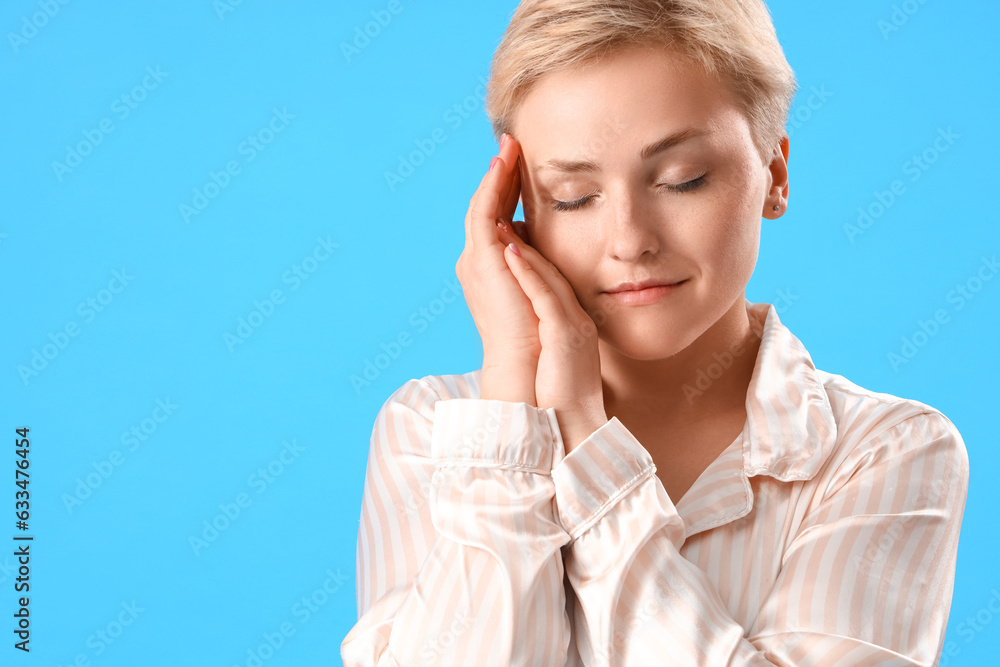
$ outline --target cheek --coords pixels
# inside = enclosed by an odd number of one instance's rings
[[[744,202],[733,202],[727,212],[724,223],[716,227],[717,235],[712,241],[719,250],[718,256],[721,267],[728,274],[741,280],[748,279],[755,265],[759,246],[760,226],[759,212],[755,213],[749,200]]]
[[[530,244],[562,274],[573,289],[578,298],[591,292],[593,269],[597,261],[595,254],[597,246],[582,235],[570,233],[569,228],[564,229],[549,225],[543,229],[536,227]]]
[[[731,182],[733,186],[720,191],[718,195],[704,201],[704,206],[697,217],[699,226],[696,232],[699,238],[700,251],[710,264],[714,265],[716,272],[742,279],[755,265],[759,243],[760,225],[760,204],[757,200],[756,186],[752,178],[743,177]]]

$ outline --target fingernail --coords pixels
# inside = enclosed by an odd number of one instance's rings
[[[501,137],[499,146],[502,148],[504,144],[508,137],[508,136],[505,132]]]
[[[518,256],[522,256],[519,250],[514,243],[510,243],[509,246],[513,253]]]
[[[502,221],[497,221],[497,227],[506,232],[509,231],[506,223]]]
[[[491,171],[499,158],[499,156],[494,156],[491,161],[489,168],[490,172]]]

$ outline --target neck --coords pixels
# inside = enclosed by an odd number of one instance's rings
[[[607,416],[638,415],[668,423],[688,424],[716,416],[744,411],[747,391],[756,361],[761,338],[752,330],[742,294],[726,313],[689,346],[668,357],[654,360],[637,360],[625,356],[599,340],[604,395]]]

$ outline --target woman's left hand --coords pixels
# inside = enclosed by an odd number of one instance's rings
[[[536,373],[535,390],[536,407],[544,409],[550,407],[555,408],[566,454],[608,420],[605,410],[596,324],[580,304],[569,282],[555,266],[511,230],[509,224],[501,233],[501,238],[515,245],[521,253],[519,257],[508,246],[503,252],[511,271],[529,300],[538,319],[538,334],[541,347]]]

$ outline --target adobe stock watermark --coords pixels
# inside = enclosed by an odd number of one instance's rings
[[[420,660],[422,665],[432,667],[452,662],[444,658],[450,657],[462,633],[472,626],[475,618],[468,614],[468,608],[457,610],[449,625],[437,636],[425,639],[421,652]]]
[[[220,21],[225,21],[226,15],[234,11],[236,7],[242,4],[243,0],[214,0],[213,7]]]
[[[399,153],[396,170],[384,172],[384,178],[391,193],[417,171],[436,150],[438,146],[446,142],[450,136],[443,125],[433,129],[427,136],[413,140],[415,148],[405,155]],[[472,94],[453,104],[442,115],[442,120],[452,132],[457,131],[472,114],[479,110],[485,97],[487,81],[481,75],[478,79],[479,84]]]
[[[327,568],[325,572],[326,577],[320,585],[294,603],[289,612],[301,627],[309,622],[329,601],[332,597],[340,592],[350,578],[338,567],[336,573]],[[274,632],[263,632],[261,636],[263,641],[247,649],[244,663],[235,663],[233,667],[260,667],[277,653],[295,633],[297,629],[292,621],[287,620],[280,623]]]
[[[49,21],[57,15],[62,7],[68,4],[70,0],[38,0],[39,10],[30,15],[23,16],[21,20],[21,27],[17,32],[9,31],[7,35],[10,44],[15,54],[32,39],[38,35],[40,30],[49,24]]]
[[[246,139],[237,145],[236,153],[243,158],[242,165],[239,159],[229,159],[220,171],[210,171],[207,180],[200,186],[193,187],[190,202],[185,201],[179,204],[179,213],[186,224],[191,223],[191,218],[200,215],[231,183],[233,178],[241,173],[244,166],[250,163],[274,141],[277,134],[281,133],[296,116],[288,112],[286,106],[279,110],[275,107],[268,122],[254,133],[247,135]]]
[[[0,584],[4,583],[14,575],[18,573],[18,566],[11,563],[9,556],[6,556],[0,566]]]
[[[500,416],[501,409],[498,404],[490,404],[485,422],[472,433],[465,436],[454,450],[454,458],[461,460],[474,458],[488,440],[496,438],[502,423]],[[405,515],[410,516],[419,513],[432,496],[433,490],[433,483],[429,480],[419,484],[420,496],[416,497],[409,492],[403,501]]]
[[[860,556],[854,554],[850,560],[857,573],[879,582],[884,578],[885,573],[877,566],[888,558],[894,546],[902,536],[909,537],[906,532],[917,518],[924,518],[925,506],[930,505],[938,506],[940,497],[948,490],[942,477],[946,471],[939,470],[935,479],[929,485],[921,487],[917,502],[919,510],[910,512],[903,518],[890,524],[878,537],[877,541],[873,538]],[[954,471],[948,470],[949,480],[953,479]]]
[[[61,184],[65,175],[70,173],[83,163],[84,158],[92,154],[96,147],[103,143],[104,139],[116,129],[114,120],[110,117],[105,117],[98,122],[95,128],[81,130],[84,138],[73,145],[66,145],[66,151],[63,163],[55,159],[51,164],[55,175]],[[146,67],[145,74],[139,84],[115,98],[110,105],[110,110],[120,122],[126,120],[147,98],[150,92],[156,90],[169,73],[160,71],[158,64],[155,69],[151,66]]]
[[[628,640],[638,638],[642,629],[648,626],[649,622],[662,618],[665,610],[676,607],[677,601],[671,600],[661,588],[654,587],[650,590],[641,592],[643,599],[642,603],[629,609],[630,614],[615,629],[610,646],[605,647],[605,653],[594,656],[598,664],[607,667],[623,664],[622,659],[625,651],[628,647]],[[656,632],[655,624],[650,630]]]
[[[894,371],[898,372],[901,366],[909,363],[940,331],[942,327],[951,321],[951,314],[947,308],[938,308],[928,320],[918,319],[916,328],[912,333],[901,338],[899,348],[887,353],[887,360]],[[946,295],[945,299],[948,304],[952,304],[952,312],[958,312],[964,309],[996,274],[1000,267],[994,254],[991,258],[981,257],[981,262],[976,272],[965,281],[957,284]]]
[[[889,35],[900,30],[919,9],[929,0],[904,0],[901,4],[892,4],[892,11],[888,19],[879,19],[877,23],[878,28],[883,37],[883,41],[888,41]]]
[[[353,37],[350,43],[341,40],[339,47],[348,64],[373,42],[393,20],[394,16],[400,14],[405,8],[400,0],[390,0],[383,9],[369,11],[372,20],[366,22],[363,26],[357,24],[354,28]]]
[[[693,384],[685,383],[681,388],[689,405],[711,388],[716,381],[724,375],[727,370],[733,366],[737,359],[750,350],[745,348],[743,342],[737,341],[731,345],[727,351],[721,354],[713,352],[712,356],[714,360],[705,367],[697,370]],[[771,301],[776,313],[780,315],[786,312],[800,297],[794,294],[790,288],[778,289],[775,298]]]
[[[92,496],[93,492],[104,484],[125,461],[125,455],[122,450],[116,449],[111,451],[106,459],[91,462],[92,471],[81,477],[76,478],[76,485],[72,493],[63,493],[61,499],[68,513],[72,514],[75,508],[82,506],[83,502]],[[173,403],[168,396],[165,399],[156,399],[156,405],[151,412],[150,416],[133,425],[121,434],[120,441],[127,452],[133,453],[159,429],[160,425],[166,422],[180,406]]]
[[[896,179],[890,183],[888,190],[873,190],[874,201],[863,207],[858,206],[858,216],[855,223],[845,223],[843,229],[850,243],[854,244],[856,237],[863,234],[874,225],[877,220],[882,217],[907,190],[904,180]],[[955,134],[950,126],[946,129],[938,128],[938,135],[929,146],[918,155],[914,155],[902,165],[903,174],[910,176],[910,182],[916,182],[939,159],[941,155],[949,150],[961,135]]]
[[[223,339],[230,353],[234,352],[237,346],[246,342],[274,313],[278,305],[285,304],[286,297],[282,289],[275,287],[263,301],[254,300],[252,310],[245,316],[238,317],[235,333],[224,332]],[[294,264],[282,274],[282,284],[290,285],[289,291],[294,292],[317,271],[320,266],[329,259],[334,249],[338,248],[339,244],[332,242],[329,235],[325,238],[316,237],[316,244],[310,254]]]
[[[139,607],[134,599],[130,602],[121,601],[120,608],[115,617],[88,637],[86,641],[86,646],[92,652],[80,652],[70,661],[66,663],[65,667],[91,667],[93,658],[103,655],[124,633],[126,629],[132,626],[140,615],[145,612],[145,608]]]
[[[81,327],[76,320],[70,319],[56,333],[48,332],[47,336],[50,342],[43,344],[40,349],[32,347],[29,365],[19,364],[17,370],[23,384],[27,386],[32,378],[37,377],[65,350],[73,338],[81,333]],[[109,306],[134,278],[126,269],[112,270],[112,279],[107,283],[107,287],[101,289],[94,295],[80,302],[75,311],[83,320],[83,324],[88,324]]]
[[[779,658],[788,659],[790,654],[794,648],[810,637],[810,633],[799,631],[792,631],[790,632],[781,633],[781,639],[775,644],[765,644],[764,651]],[[768,641],[776,641],[769,637]]]
[[[963,621],[957,626],[957,632],[966,646],[973,641],[983,632],[990,627],[995,617],[1000,616],[1000,591],[996,586],[989,590],[989,596],[985,604],[973,614],[967,615]],[[942,648],[942,655],[937,667],[946,667],[952,658],[956,658],[961,654],[962,648],[957,642],[947,640]]]
[[[202,552],[210,546],[252,505],[254,497],[246,492],[238,492],[232,502],[219,503],[219,512],[210,519],[203,520],[200,533],[189,535],[188,542],[195,556],[200,556]],[[290,442],[286,440],[278,455],[265,466],[260,467],[247,478],[247,486],[258,496],[264,493],[288,467],[294,463],[305,449],[294,438]]]
[[[795,131],[803,126],[812,118],[814,113],[820,110],[833,95],[833,93],[827,89],[825,84],[821,84],[818,90],[815,85],[810,87],[810,94],[803,104],[797,104],[790,114],[788,122],[786,126],[786,132],[790,138]]]
[[[407,320],[414,331],[412,335],[408,330],[401,331],[387,343],[380,343],[381,352],[377,353],[372,359],[365,357],[363,370],[359,373],[354,373],[348,378],[357,396],[363,389],[371,386],[392,363],[401,356],[404,349],[413,343],[413,336],[422,333],[447,310],[448,305],[460,298],[462,291],[460,283],[456,280],[446,279],[444,288],[438,296],[425,305],[412,312]]]

